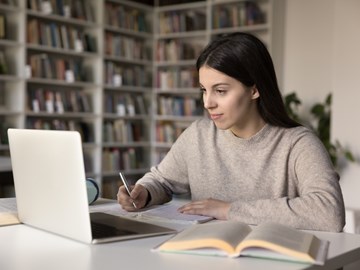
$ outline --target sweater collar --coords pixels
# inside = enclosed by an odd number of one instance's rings
[[[233,134],[230,129],[226,130],[223,130],[225,137],[226,135],[227,140],[229,140],[234,143],[238,144],[249,145],[258,143],[264,141],[264,138],[269,134],[271,129],[271,125],[267,123],[259,130],[259,131],[249,138],[240,138]]]

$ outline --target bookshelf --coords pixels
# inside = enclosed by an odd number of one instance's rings
[[[210,40],[218,35],[238,31],[252,32],[263,39],[271,51],[272,45],[272,22],[273,0],[244,1],[226,0],[182,1],[168,3],[159,0],[152,6],[134,1],[116,0],[1,0],[0,5],[0,157],[9,156],[6,132],[8,127],[77,130],[82,134],[86,176],[96,179],[104,197],[115,198],[120,181],[117,171],[122,170],[132,183],[162,159],[178,136],[190,123],[203,116],[201,96],[198,87],[198,76],[194,64],[200,51]]]
[[[130,182],[134,182],[149,169],[150,141],[149,128],[150,114],[150,102],[152,87],[152,50],[153,36],[152,31],[153,11],[152,7],[125,1],[114,1],[106,0],[105,5],[104,30],[104,81],[102,159],[102,173],[103,195],[114,198],[121,183],[118,173],[120,169],[126,175]]]
[[[9,127],[21,127],[23,122],[23,91],[25,83],[22,77],[22,68],[24,65],[24,41],[23,37],[24,31],[22,26],[24,22],[22,7],[15,2],[2,0],[0,3],[0,160],[2,164],[0,171],[0,196],[5,196],[9,193],[13,193],[13,186],[10,180],[12,176],[10,172],[6,172],[11,168],[9,157],[9,152],[8,141],[6,131]]]

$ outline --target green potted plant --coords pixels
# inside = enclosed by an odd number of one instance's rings
[[[338,167],[338,163],[339,157],[344,157],[347,161],[355,162],[355,159],[351,151],[342,146],[340,142],[336,139],[333,143],[330,138],[331,118],[331,113],[332,93],[328,94],[324,102],[314,104],[310,109],[311,116],[313,121],[305,121],[299,114],[299,106],[302,104],[295,91],[284,96],[285,107],[290,117],[296,121],[312,129],[318,136],[323,143],[325,147],[329,153],[331,159],[335,167]]]

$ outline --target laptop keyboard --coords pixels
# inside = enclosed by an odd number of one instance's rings
[[[91,222],[91,226],[93,238],[103,238],[115,236],[119,236],[136,234],[134,231],[119,229],[115,227],[108,225],[103,224],[101,223]]]

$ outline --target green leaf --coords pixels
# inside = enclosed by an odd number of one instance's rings
[[[344,154],[346,159],[352,162],[355,162],[355,158],[354,157],[350,151],[345,151],[345,153]]]

